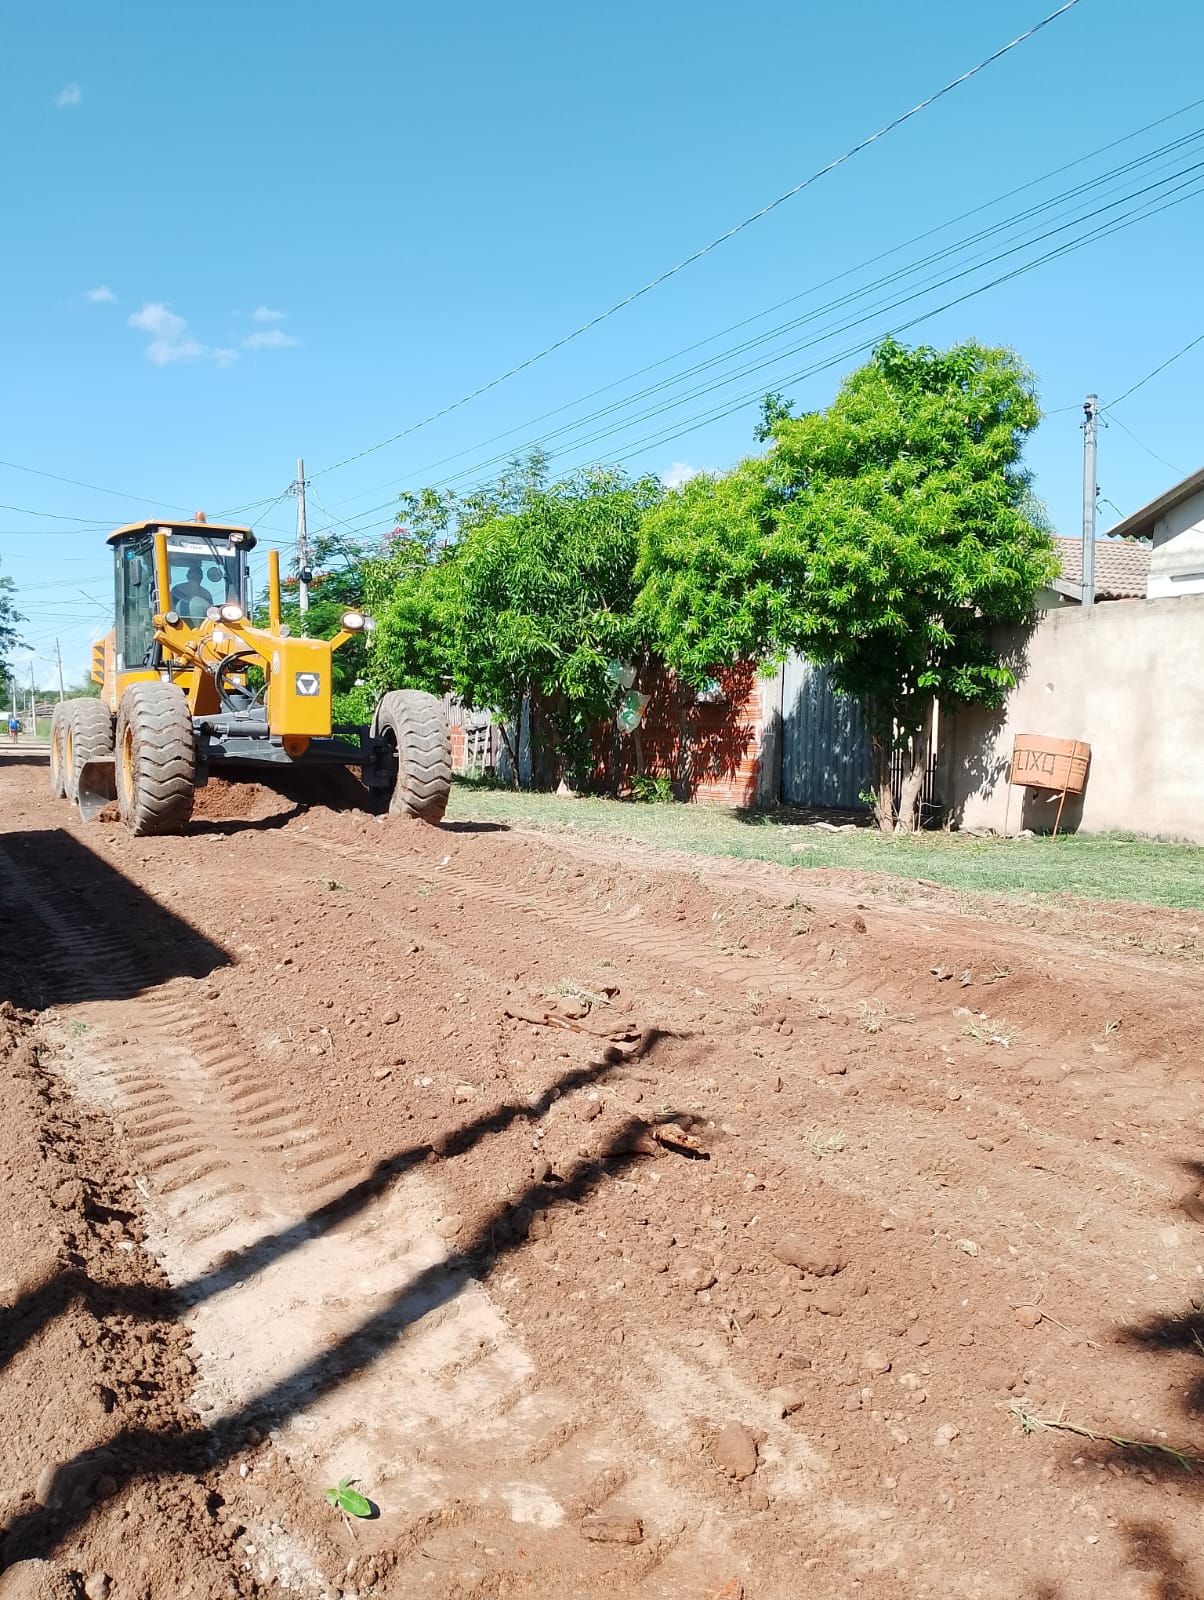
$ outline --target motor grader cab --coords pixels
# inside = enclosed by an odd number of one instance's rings
[[[191,818],[195,791],[214,775],[270,783],[298,771],[333,778],[332,769],[358,769],[364,802],[436,823],[443,817],[450,789],[450,743],[442,706],[434,696],[409,689],[384,694],[368,726],[334,725],[332,714],[333,653],[371,623],[364,615],[349,610],[332,641],[297,637],[282,623],[279,553],[268,552],[268,626],[252,623],[249,558],[257,540],[249,527],[210,525],[200,515],[191,523],[144,522],[119,528],[107,538],[114,557],[115,627],[93,650],[93,676],[101,697],[64,702],[54,710],[50,780],[52,792],[76,802],[85,821],[116,799],[124,825],[137,835],[179,832]],[[323,792],[320,780],[309,791],[316,797]]]

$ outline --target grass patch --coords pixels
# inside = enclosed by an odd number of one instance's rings
[[[519,827],[592,834],[707,855],[763,860],[804,870],[821,868],[882,873],[901,879],[928,880],[954,890],[980,894],[1030,895],[1044,899],[1067,895],[1094,900],[1119,900],[1191,910],[1204,909],[1204,847],[1121,835],[1062,835],[1057,838],[1003,839],[940,832],[886,836],[868,827],[835,833],[807,826],[785,811],[749,812],[703,805],[641,805],[596,798],[579,799],[455,784],[447,820],[493,822]]]

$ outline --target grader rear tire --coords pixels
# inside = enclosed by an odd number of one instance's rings
[[[83,699],[64,703],[60,707],[63,714],[61,720],[63,747],[62,773],[66,797],[74,804],[78,798],[80,772],[87,761],[112,756],[114,749],[114,719],[107,705],[97,699]]]
[[[159,835],[182,832],[191,817],[195,790],[196,757],[192,718],[184,693],[169,682],[143,682],[132,685],[122,698],[117,721],[116,760],[117,795],[123,823],[134,836]]]
[[[52,798],[64,798],[66,794],[65,771],[65,731],[63,714],[66,708],[63,702],[54,707],[51,722],[49,770],[49,785]]]
[[[451,758],[450,737],[441,702],[433,695],[414,689],[387,692],[379,702],[373,722],[373,732],[384,738],[396,753],[397,771],[389,809],[392,814],[405,815],[433,824],[440,823],[449,801],[451,780]]]

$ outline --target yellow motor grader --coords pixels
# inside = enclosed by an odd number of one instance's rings
[[[115,628],[93,648],[92,678],[101,688],[100,698],[68,701],[55,708],[52,729],[50,781],[52,792],[76,803],[87,821],[116,799],[124,825],[136,836],[180,832],[191,819],[195,790],[212,776],[268,782],[296,772],[358,768],[365,804],[437,823],[442,818],[450,791],[451,763],[448,727],[438,698],[412,689],[384,694],[368,727],[332,724],[333,653],[371,623],[362,613],[347,611],[333,640],[297,637],[282,623],[279,555],[268,552],[268,627],[250,622],[249,555],[257,540],[247,527],[209,525],[200,513],[192,523],[142,522],[121,527],[109,536],[115,567]]]

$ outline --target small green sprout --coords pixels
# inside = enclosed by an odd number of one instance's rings
[[[372,1514],[372,1507],[370,1501],[351,1486],[355,1480],[349,1477],[343,1477],[336,1487],[326,1489],[325,1495],[331,1505],[346,1515],[362,1518],[369,1518]]]

